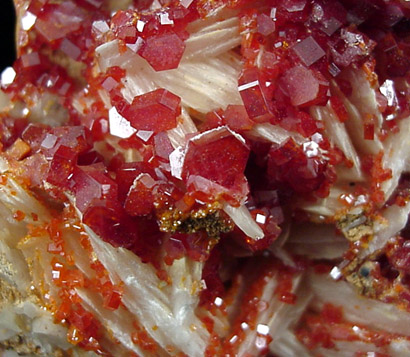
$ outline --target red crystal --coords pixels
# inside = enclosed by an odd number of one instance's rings
[[[337,19],[333,17],[330,18],[322,21],[322,23],[321,30],[329,36],[333,35],[342,25],[342,23]]]
[[[191,190],[201,191],[212,196],[217,196],[227,191],[231,196],[242,197],[247,193],[246,181],[244,172],[249,153],[249,149],[243,141],[228,130],[222,127],[201,134],[190,140],[185,157],[182,174],[183,178]]]
[[[203,262],[207,260],[209,256],[209,237],[203,232],[199,232],[192,234],[184,234],[178,233],[173,235],[170,239],[171,246],[167,246],[170,257],[173,256],[176,260],[181,252],[185,250],[188,256],[192,259],[196,261],[201,261]]]
[[[66,126],[62,127],[57,127],[50,130],[46,135],[43,140],[41,144],[41,150],[47,159],[51,159],[60,146],[63,145],[71,149],[78,154],[89,150],[91,147],[89,134],[86,128],[82,126]]]
[[[298,65],[290,69],[284,73],[282,80],[285,90],[293,106],[309,106],[315,104],[321,103],[326,97],[329,84],[320,74],[300,65]]]
[[[54,67],[48,70],[43,72],[42,75],[39,75],[35,83],[36,85],[45,89],[53,92],[61,96],[68,96],[74,88],[74,84],[72,79],[66,74],[65,70],[58,66],[54,66]],[[79,56],[81,52],[76,51],[78,56]]]
[[[164,249],[166,253],[164,260],[167,265],[172,265],[173,261],[181,258],[186,254],[186,250],[184,245],[182,241],[178,238],[178,234],[176,237],[172,237],[172,236],[167,240],[164,243]]]
[[[28,157],[24,161],[23,168],[24,166],[24,172],[32,187],[38,187],[44,184],[46,180],[48,174],[49,168],[49,164],[42,154],[37,153]]]
[[[133,11],[124,11],[120,10],[115,13],[111,20],[111,24],[113,33],[120,39],[128,43],[132,43],[135,42],[137,35],[136,21],[137,21],[136,17]]]
[[[363,58],[367,56],[370,51],[376,46],[375,42],[371,40],[363,34],[347,29],[342,29],[339,41],[335,45],[331,47],[331,51],[334,61],[338,66],[345,67],[349,66],[352,63],[358,61]]]
[[[157,90],[135,97],[131,105],[124,109],[122,113],[126,119],[128,119],[133,127],[138,130],[152,131],[156,133],[168,130],[174,128],[176,125],[176,118],[181,113],[180,102],[180,98],[165,89],[157,89]]]
[[[26,128],[28,123],[26,119],[17,119],[6,117],[0,118],[0,142],[4,148],[7,148],[13,144]]]
[[[375,130],[375,119],[373,116],[369,115],[368,115],[363,118],[363,136],[365,140],[374,140]]]
[[[342,101],[339,97],[335,96],[332,96],[329,98],[330,104],[340,122],[344,122],[348,120],[348,113]]]
[[[21,135],[22,139],[28,144],[29,144],[33,152],[37,152],[40,149],[41,143],[44,139],[44,137],[49,128],[44,125],[30,123],[24,130],[22,134]]]
[[[200,126],[202,132],[203,131],[204,131],[216,128],[224,125],[223,111],[221,110],[218,110],[207,113],[205,122]]]
[[[102,288],[103,298],[104,298],[103,305],[106,309],[114,310],[118,309],[121,303],[122,299],[122,294],[121,290],[117,287],[113,286],[110,282],[106,282],[108,283],[103,284]]]
[[[66,37],[70,33],[79,29],[85,18],[84,16],[84,12],[71,1],[63,1],[60,5],[52,4],[48,4],[43,8],[36,21],[35,27],[40,34],[49,42]]]
[[[76,164],[77,154],[75,151],[68,147],[63,145],[60,145],[54,154],[52,159],[47,177],[47,182],[52,184],[61,188],[67,189],[71,188],[69,179],[74,171],[74,165]]]
[[[250,119],[260,122],[263,121],[267,121],[267,116],[269,116],[269,112],[266,95],[266,87],[271,83],[264,79],[261,75],[256,69],[245,69],[241,75],[239,79],[238,85],[238,89],[245,107]]]
[[[311,65],[316,62],[325,55],[325,52],[315,40],[312,36],[310,36],[293,46],[293,50],[299,57],[305,65],[309,67]]]
[[[30,68],[40,66],[42,63],[40,56],[37,52],[32,52],[28,54],[25,54],[20,57],[23,68]]]
[[[139,52],[142,57],[147,60],[150,65],[157,71],[163,71],[177,68],[179,64],[185,49],[185,43],[174,33],[166,33],[161,35],[157,35],[147,38]]]
[[[327,322],[332,323],[338,323],[342,322],[343,318],[343,311],[341,307],[337,307],[330,304],[325,304],[321,313],[322,316]]]
[[[76,3],[85,8],[91,10],[99,9],[103,4],[104,0],[75,0]]]
[[[205,283],[207,288],[201,292],[200,300],[201,304],[209,303],[213,303],[216,297],[223,296],[225,289],[221,279],[219,271],[222,264],[222,258],[219,249],[213,249],[209,257],[206,262],[202,272],[202,278]]]
[[[134,162],[132,163],[126,163],[120,166],[117,172],[116,177],[116,181],[118,185],[119,198],[121,202],[124,202],[127,195],[135,179],[142,174],[147,174],[156,180],[156,176],[153,168],[148,163],[144,162]]]
[[[104,240],[114,246],[119,246],[131,249],[137,240],[138,238],[138,231],[136,222],[133,222],[130,217],[124,215],[124,214],[121,210],[117,210],[103,206],[95,205],[91,205],[86,211],[83,217],[83,222],[87,225],[99,236]]]
[[[94,150],[89,151],[79,155],[77,160],[77,164],[80,166],[87,166],[99,163],[102,163],[104,160],[103,156]]]
[[[75,60],[78,60],[80,57],[81,53],[81,49],[74,44],[72,42],[65,38],[66,39],[63,39],[60,45],[60,50],[66,54],[66,55]]]
[[[410,274],[410,246],[407,241],[403,242],[400,242],[400,244],[394,251],[392,255],[389,260],[395,268],[403,271],[407,274]]]
[[[116,183],[105,174],[102,163],[93,165],[81,167],[77,166],[74,171],[72,181],[73,179],[73,190],[75,194],[76,206],[83,214],[90,206],[103,204],[107,207],[115,209],[119,208],[118,195],[118,188]]]
[[[224,122],[233,130],[238,131],[246,130],[250,130],[255,123],[250,119],[248,115],[244,106],[240,105],[228,105],[227,109],[223,113],[224,118]]]
[[[163,132],[156,135],[155,134],[154,141],[155,151],[156,155],[164,159],[168,160],[171,153],[174,149],[168,136],[167,133]]]
[[[288,184],[295,192],[302,193],[311,193],[318,190],[324,185],[330,184],[334,179],[334,173],[328,169],[328,165],[326,161],[320,157],[318,150],[311,150],[306,154],[291,138],[279,146],[273,145],[269,153],[268,162],[268,173],[270,177],[280,182]],[[314,143],[313,145],[318,145]]]
[[[287,10],[289,12],[298,12],[304,10],[304,9],[306,5],[306,0],[283,0],[281,4],[281,6]]]
[[[140,174],[134,181],[132,185],[129,190],[129,192],[125,201],[124,207],[127,213],[132,216],[140,216],[147,215],[151,213],[154,207],[154,203],[153,188],[156,184],[156,181],[148,174]]]
[[[272,18],[265,14],[259,14],[257,18],[257,29],[259,33],[265,36],[269,35],[275,31],[275,24]]]

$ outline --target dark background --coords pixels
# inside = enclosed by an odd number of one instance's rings
[[[14,37],[15,21],[15,15],[14,8],[12,0],[0,0],[1,4],[0,9],[0,72],[6,67],[12,65],[14,61],[15,57],[15,41]]]

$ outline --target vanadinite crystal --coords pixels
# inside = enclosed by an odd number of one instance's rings
[[[243,138],[223,127],[199,134],[200,135],[191,139],[188,144],[182,172],[182,176],[189,190],[201,192],[209,196],[217,198],[218,195],[225,194],[238,199],[243,199],[247,193],[247,187],[246,180],[243,174],[245,169],[249,151]]]
[[[16,4],[23,15],[18,27],[18,60],[0,76],[6,109],[0,115],[0,149],[13,174],[45,205],[50,204],[50,220],[37,236],[50,238],[46,245],[51,265],[51,280],[59,293],[53,307],[54,318],[67,324],[70,343],[104,354],[103,346],[111,336],[85,307],[79,295],[85,288],[97,294],[113,323],[127,312],[123,298],[128,290],[114,283],[117,274],[108,274],[87,237],[80,242],[91,261],[92,279],[86,277],[88,271],[77,268],[61,232],[64,227],[77,228],[69,213],[83,223],[81,237],[91,231],[113,246],[127,249],[155,268],[163,298],[172,284],[185,284],[184,277],[174,283],[166,270],[181,258],[189,258],[183,264],[199,263],[191,295],[200,294],[201,319],[215,342],[207,355],[235,355],[249,328],[257,337],[259,353],[266,353],[271,342],[268,325],[258,328],[253,323],[259,313],[268,309],[270,302],[262,301],[262,291],[267,285],[282,304],[298,304],[292,285],[294,275],[305,267],[283,248],[294,220],[334,223],[339,217],[328,217],[327,203],[344,201],[343,213],[356,204],[369,217],[385,203],[385,184],[396,173],[385,166],[383,148],[393,146],[392,134],[400,133],[401,120],[410,114],[410,52],[409,7],[405,1],[302,0],[238,1],[172,1],[32,0]],[[350,328],[337,308],[327,304],[320,315],[302,317],[306,320],[296,334],[308,348],[333,347],[334,325],[350,336]],[[389,250],[375,263],[380,281],[396,274],[408,281],[410,270],[410,246],[404,234],[389,241]],[[249,289],[240,290],[238,300],[248,298],[237,322],[221,297],[237,301],[231,292],[236,280],[243,279],[242,263],[255,254],[260,254],[262,273]],[[165,343],[157,346],[150,333],[162,326],[141,326],[130,321],[133,331],[127,343],[137,345],[149,353],[180,353]],[[350,241],[353,256],[373,242],[367,237]],[[401,207],[408,204],[409,194],[404,188],[395,195],[395,202]],[[27,214],[19,210],[13,212],[13,220],[23,222]],[[278,287],[268,286],[274,271],[279,271]],[[59,216],[69,217],[65,223],[58,220]],[[400,286],[405,297],[409,287]],[[235,320],[231,330],[222,331]],[[371,94],[361,97],[361,89]],[[274,263],[264,263],[269,256]]]
[[[121,110],[121,112],[130,122],[133,127],[139,130],[143,130],[157,132],[165,131],[174,128],[176,125],[176,119],[180,112],[180,98],[164,89],[158,89],[158,90],[135,97],[131,105]]]

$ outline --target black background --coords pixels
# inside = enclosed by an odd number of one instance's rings
[[[12,0],[0,0],[1,4],[0,9],[0,72],[6,67],[12,65],[15,59],[15,38],[14,34],[15,24],[15,14]]]

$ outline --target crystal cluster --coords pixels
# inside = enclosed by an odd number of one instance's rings
[[[399,129],[401,121],[409,115],[408,72],[410,68],[408,9],[399,2],[379,1],[273,0],[255,4],[251,1],[173,1],[169,2],[131,1],[128,8],[114,10],[107,0],[33,0],[16,7],[23,14],[17,35],[19,56],[13,67],[2,73],[2,89],[14,107],[0,116],[0,139],[2,152],[16,176],[32,191],[59,207],[73,205],[83,224],[112,246],[126,248],[157,269],[157,274],[164,283],[170,279],[162,267],[184,257],[203,263],[202,279],[206,287],[201,294],[201,306],[213,306],[226,289],[220,269],[225,258],[229,261],[277,249],[290,221],[337,221],[364,196],[362,206],[369,216],[386,205],[384,184],[393,178],[392,170],[383,166],[383,142]],[[105,272],[96,265],[98,280],[88,281],[81,272],[63,263],[64,247],[57,228],[50,226],[53,281],[61,290],[61,302],[55,314],[57,320],[69,322],[71,343],[99,352],[99,322],[70,296],[72,289],[90,287],[102,294],[105,308],[116,310],[121,306],[122,288],[111,283]],[[205,55],[190,59],[198,35],[214,36],[211,29],[233,18],[240,44],[230,51],[230,62],[240,64],[231,101],[205,111],[181,94],[187,83],[203,91],[204,101],[216,102],[228,85],[212,83],[198,83],[189,68],[211,68]],[[320,344],[330,346],[333,333],[328,325],[336,324],[348,331],[336,309],[328,305],[319,317],[305,316],[306,322],[297,335],[311,349]],[[272,277],[269,269],[279,269],[283,276],[275,292],[285,304],[296,304],[292,283],[293,275],[306,268],[300,263],[297,267],[288,268],[281,264],[269,268],[262,276]],[[361,109],[354,101],[360,88],[349,75],[356,70],[363,74],[367,89],[375,91],[376,112],[361,113],[359,122],[350,119]],[[406,242],[401,240],[390,246],[387,260],[399,274],[408,274],[410,255]],[[348,143],[335,132],[346,124],[350,136],[359,137],[365,144],[358,148],[360,159],[349,156]],[[245,341],[243,329],[238,323],[231,337],[235,343],[219,342],[208,348],[221,348],[235,355],[241,341]],[[332,200],[334,191],[340,193],[335,201],[343,203],[327,217],[304,208]],[[150,349],[154,344],[143,327],[139,326],[131,341]],[[256,329],[261,353],[266,351],[271,340],[263,323]],[[353,240],[345,259],[359,256],[358,250],[367,248],[367,240]],[[258,313],[250,303],[243,311],[243,320],[252,320]],[[340,173],[356,169],[365,173],[359,178],[344,179]],[[404,189],[394,195],[403,206],[409,198]],[[330,124],[318,114],[324,107],[335,120]],[[173,83],[175,90],[168,90],[168,82],[181,72],[181,83]],[[259,295],[255,282],[248,295]],[[216,22],[205,31],[207,20]],[[318,326],[327,326],[324,332]]]

